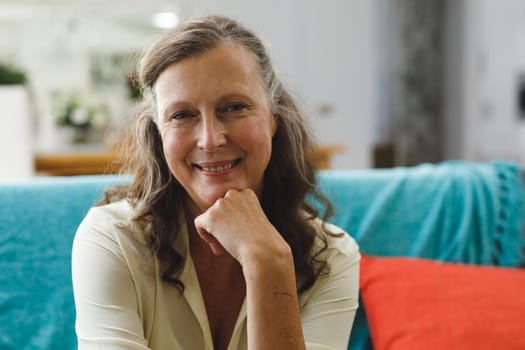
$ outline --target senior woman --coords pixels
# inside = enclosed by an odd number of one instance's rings
[[[92,208],[78,229],[73,246],[73,282],[77,316],[76,327],[79,349],[345,349],[357,307],[359,256],[358,247],[352,239],[340,229],[317,219],[318,212],[304,200],[308,194],[330,206],[316,190],[308,133],[297,107],[277,77],[262,43],[252,32],[230,19],[218,16],[191,19],[164,33],[144,53],[139,64],[138,73],[144,96],[143,106],[132,121],[125,148],[128,170],[134,176],[131,185],[108,190],[105,202]]]

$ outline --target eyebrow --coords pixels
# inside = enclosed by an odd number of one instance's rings
[[[169,116],[168,111],[172,111],[181,108],[190,108],[190,107],[194,108],[194,104],[192,102],[185,100],[171,100],[164,105],[160,110],[164,118]],[[244,92],[237,91],[237,92],[228,93],[216,99],[215,103],[221,103],[229,99],[237,99],[242,101],[246,101],[248,103],[253,104],[254,99],[250,97],[248,93]]]

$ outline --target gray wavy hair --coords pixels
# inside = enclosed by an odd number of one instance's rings
[[[178,207],[187,210],[187,194],[170,172],[163,154],[162,142],[156,124],[156,101],[153,88],[160,74],[170,65],[182,59],[194,56],[211,49],[224,42],[231,42],[241,45],[255,55],[263,84],[267,92],[273,113],[277,118],[277,130],[272,141],[272,155],[265,173],[262,206],[267,216],[291,247],[297,272],[306,276],[302,289],[309,287],[324,267],[324,263],[316,260],[317,254],[311,254],[314,238],[320,235],[305,219],[305,212],[313,219],[319,212],[305,201],[306,195],[311,194],[327,207],[326,216],[331,213],[330,204],[315,190],[315,174],[312,159],[310,135],[298,107],[277,76],[268,54],[262,42],[255,34],[232,19],[220,15],[188,19],[175,28],[164,33],[145,50],[140,59],[137,70],[138,81],[144,98],[133,119],[126,134],[126,142],[121,143],[125,172],[133,174],[133,181],[130,186],[107,192],[107,201],[125,197],[135,206],[134,220],[149,225],[148,240],[151,250],[165,265],[163,279],[184,288],[173,274],[179,271],[183,263],[182,255],[173,250],[172,244],[178,233],[172,227],[179,227],[178,218],[173,216],[173,208]]]

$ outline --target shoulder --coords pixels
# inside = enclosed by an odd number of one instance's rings
[[[316,219],[312,223],[318,232],[312,252],[315,259],[326,263],[326,270],[319,275],[313,285],[300,296],[300,304],[303,309],[316,300],[326,300],[331,298],[335,300],[345,300],[350,303],[352,308],[357,305],[357,297],[360,255],[358,246],[354,239],[346,232],[338,226]]]
[[[93,224],[98,222],[100,224],[107,224],[109,225],[117,223],[122,223],[129,222],[133,214],[133,210],[131,206],[126,199],[111,203],[99,206],[92,207],[87,214],[82,223],[82,224],[87,223]]]
[[[141,250],[146,246],[144,238],[144,231],[139,224],[132,221],[133,213],[133,209],[129,203],[125,200],[121,200],[109,204],[93,207],[88,212],[78,228],[75,237],[75,244],[89,242],[94,245],[116,252],[122,251],[124,249]]]
[[[356,263],[360,260],[359,249],[358,245],[352,237],[343,229],[335,225],[317,219],[312,222],[318,233],[314,246],[313,255],[321,251],[320,256],[321,259],[327,261],[328,265],[333,265],[334,261],[343,260],[351,264]],[[323,248],[326,244],[326,248],[324,251]]]
[[[95,206],[90,209],[82,221],[79,227],[79,233],[83,232],[87,229],[97,230],[112,231],[120,227],[126,227],[129,229],[136,229],[138,225],[132,220],[133,214],[133,209],[127,200],[119,200],[119,201],[99,206]]]

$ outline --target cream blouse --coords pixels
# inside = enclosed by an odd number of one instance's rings
[[[72,271],[74,294],[77,314],[76,327],[79,350],[103,349],[158,350],[213,350],[213,344],[205,307],[196,272],[189,250],[187,231],[184,224],[175,244],[176,249],[185,256],[185,264],[179,277],[185,287],[184,293],[163,281],[160,275],[161,268],[142,240],[139,226],[131,222],[132,208],[125,200],[106,205],[92,208],[79,227],[74,240],[72,255]],[[308,349],[346,349],[351,327],[358,304],[359,254],[357,245],[349,235],[345,234],[339,238],[328,237],[329,248],[322,254],[330,266],[330,274],[317,279],[314,285],[299,297],[303,331]],[[246,302],[243,303],[227,350],[247,350],[246,311]],[[344,232],[333,225],[328,225],[333,232]]]

